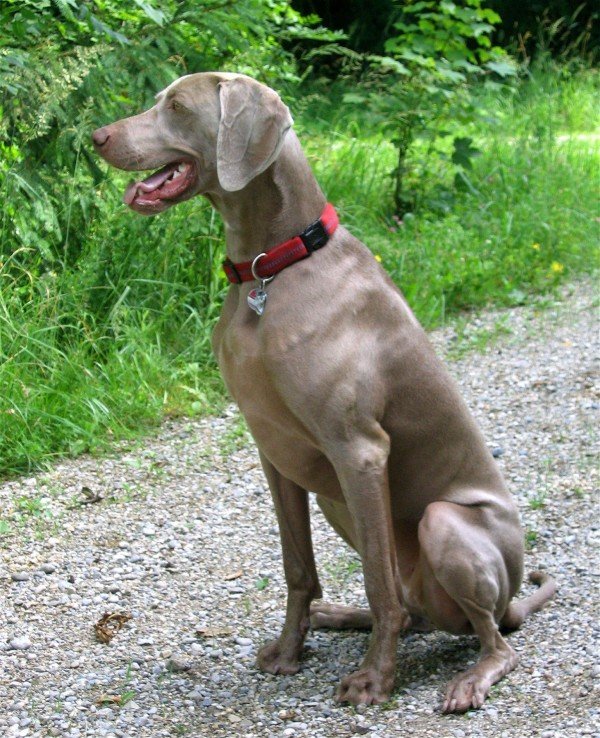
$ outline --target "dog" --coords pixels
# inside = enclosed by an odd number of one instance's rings
[[[225,73],[199,73],[181,77],[158,94],[152,109],[95,130],[92,135],[95,150],[111,165],[126,171],[159,170],[127,187],[123,201],[138,214],[153,215],[196,195],[204,195],[221,215],[225,226],[227,257],[224,267],[231,284],[213,336],[213,348],[227,386],[245,418],[257,445],[279,522],[287,590],[286,618],[280,637],[259,649],[258,668],[273,674],[296,674],[308,627],[371,628],[370,642],[361,667],[341,680],[336,699],[354,704],[387,702],[393,689],[398,633],[409,628],[441,629],[453,634],[477,634],[482,647],[478,662],[452,680],[445,693],[442,711],[452,713],[480,707],[491,686],[512,670],[519,659],[500,631],[518,628],[526,616],[542,607],[556,592],[552,578],[536,571],[529,578],[539,586],[527,599],[513,601],[523,578],[524,539],[516,507],[477,425],[452,380],[404,298],[366,247],[344,228],[316,181],[293,130],[291,113],[274,90],[244,75]],[[361,557],[369,610],[312,602],[322,597],[311,540],[307,491],[313,492],[328,522]]]

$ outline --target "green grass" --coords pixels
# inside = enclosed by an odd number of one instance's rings
[[[461,191],[453,187],[456,170],[440,144],[433,156],[424,142],[417,142],[411,156],[408,184],[414,191],[418,208],[398,222],[393,216],[389,175],[395,163],[395,149],[379,135],[357,131],[353,120],[346,124],[346,132],[317,130],[308,147],[319,178],[330,200],[342,210],[342,220],[371,248],[400,287],[421,321],[429,328],[439,324],[458,311],[492,305],[517,305],[526,302],[530,295],[551,290],[566,279],[598,268],[598,188],[600,128],[594,100],[597,93],[597,76],[589,71],[574,77],[553,72],[524,85],[519,93],[492,97],[482,90],[480,104],[488,110],[487,125],[466,126],[462,134],[472,136],[480,151]]]
[[[85,246],[75,261],[54,262],[22,250],[0,260],[0,476],[38,468],[62,455],[101,451],[116,440],[136,438],[168,415],[191,415],[219,410],[227,400],[210,349],[210,335],[227,284],[218,271],[222,253],[222,227],[208,206],[198,198],[154,219],[138,218],[119,205],[123,180],[112,169],[97,186],[97,199],[86,223]],[[414,193],[415,209],[400,220],[393,216],[391,171],[395,160],[394,146],[342,106],[322,107],[320,116],[298,102],[297,126],[318,178],[343,222],[375,252],[427,327],[437,326],[462,311],[492,305],[519,305],[535,294],[551,292],[562,282],[598,268],[598,148],[597,73],[551,69],[533,76],[516,94],[481,92],[477,103],[487,112],[481,124],[456,132],[471,137],[480,152],[458,190],[454,182],[456,172],[442,143],[433,148],[418,140],[410,156],[406,188]],[[465,328],[460,350],[481,347],[496,336],[471,334]],[[0,222],[0,254],[9,252],[10,236]]]

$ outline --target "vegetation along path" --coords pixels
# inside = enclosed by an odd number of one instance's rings
[[[277,633],[283,618],[284,586],[275,518],[256,452],[235,409],[219,417],[164,424],[158,436],[102,459],[86,457],[63,462],[39,476],[2,483],[0,491],[0,735],[11,737],[59,736],[141,738],[175,736],[336,738],[350,735],[513,738],[518,737],[564,738],[600,735],[597,687],[600,676],[600,657],[594,653],[594,631],[600,622],[597,585],[599,522],[593,493],[597,479],[594,427],[600,405],[594,371],[598,354],[597,299],[590,283],[575,284],[557,302],[471,316],[431,336],[441,352],[445,353],[520,504],[527,547],[527,567],[551,570],[560,585],[557,599],[509,638],[522,659],[518,668],[495,687],[482,710],[462,716],[442,716],[440,706],[445,683],[476,658],[474,639],[437,633],[407,635],[400,641],[396,691],[388,706],[355,709],[336,705],[331,697],[341,676],[356,667],[368,641],[365,633],[314,632],[309,634],[303,668],[294,678],[263,675],[255,669],[256,647]],[[329,529],[315,508],[314,537],[325,593],[328,600],[365,603],[358,559]],[[94,626],[105,613],[129,613],[132,619],[111,620],[96,631]]]

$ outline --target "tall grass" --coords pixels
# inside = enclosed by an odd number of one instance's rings
[[[0,474],[12,474],[37,467],[57,456],[101,449],[114,440],[132,437],[168,415],[214,412],[226,399],[210,350],[210,335],[226,286],[218,265],[223,255],[221,222],[200,198],[150,220],[133,215],[119,203],[123,182],[112,169],[96,185],[96,206],[87,219],[83,250],[76,260],[49,263],[18,251],[0,263]],[[456,171],[444,146],[418,142],[412,153],[409,187],[415,191],[415,211],[399,220],[393,216],[391,171],[396,158],[392,145],[340,106],[302,111],[296,116],[303,143],[330,201],[336,204],[343,222],[377,254],[427,326],[437,325],[456,311],[491,304],[520,304],[535,292],[551,290],[564,279],[598,267],[597,214],[598,154],[597,77],[589,71],[574,75],[559,69],[535,75],[514,94],[492,95],[482,90],[477,103],[486,109],[486,123],[463,130],[481,151],[457,188]],[[75,170],[70,176],[82,186]],[[0,241],[7,236],[0,225]]]
[[[87,247],[76,268],[28,272],[20,265],[18,252],[0,266],[0,473],[7,474],[28,470],[56,456],[104,448],[113,440],[133,437],[168,414],[193,414],[217,409],[224,401],[224,393],[210,349],[210,335],[226,283],[219,273],[220,251],[220,224],[204,202],[187,203],[167,218],[150,222],[123,211],[117,190],[111,185],[102,217],[91,225]]]
[[[600,165],[600,129],[597,103],[598,77],[592,70],[573,74],[559,67],[533,74],[517,91],[491,94],[482,88],[476,101],[485,111],[483,123],[467,125],[452,132],[472,137],[479,154],[472,160],[472,169],[460,173],[457,185],[457,168],[451,161],[450,140],[419,141],[410,153],[408,185],[414,192],[415,211],[400,218],[394,217],[389,174],[395,165],[396,149],[376,132],[371,135],[354,120],[341,117],[333,133],[317,123],[309,122],[306,130],[312,162],[329,198],[341,208],[344,222],[377,254],[424,324],[432,328],[457,311],[491,304],[516,306],[533,294],[552,290],[565,279],[600,267],[598,202]]]

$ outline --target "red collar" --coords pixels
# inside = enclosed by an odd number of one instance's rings
[[[337,214],[333,206],[328,203],[322,213],[320,219],[311,224],[300,234],[274,247],[264,254],[261,258],[235,264],[228,258],[223,263],[225,274],[230,282],[238,284],[256,280],[255,274],[262,279],[268,279],[292,264],[311,255],[316,250],[324,246],[337,228],[339,223]],[[253,275],[252,264],[256,262],[255,267]]]

